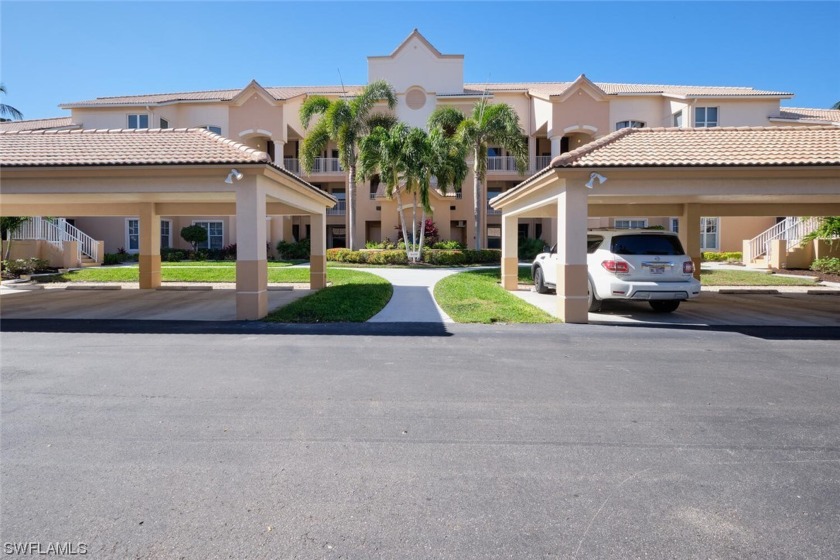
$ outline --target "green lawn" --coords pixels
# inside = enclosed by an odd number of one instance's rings
[[[500,268],[490,269],[463,272],[445,278],[436,284],[434,291],[435,299],[442,309],[455,321],[461,323],[557,323],[557,319],[511,294],[500,286]],[[519,279],[524,282],[530,282],[530,272],[528,267],[519,267]]]
[[[365,322],[379,312],[389,301],[393,293],[393,288],[387,280],[370,273],[350,270],[330,269],[328,273],[331,286],[311,294],[269,314],[263,321],[272,322],[317,323],[334,322]],[[308,282],[308,269],[293,269],[292,271],[301,270],[306,272]]]
[[[235,266],[170,266],[168,264],[161,267],[161,282],[231,283],[236,282],[236,273]],[[126,267],[103,267],[87,268],[51,276],[43,280],[47,282],[139,282],[139,269],[136,265]],[[290,268],[288,264],[282,265],[268,265],[268,281],[272,283],[309,283],[309,268]]]
[[[171,262],[165,261],[161,263],[162,268],[175,267],[235,267],[236,263],[235,261],[189,261]],[[268,261],[268,268],[279,267],[285,267],[305,261]]]
[[[753,287],[776,286],[811,286],[815,285],[814,281],[807,278],[801,278],[783,277],[772,274],[767,274],[759,271],[739,270],[703,270],[701,274],[701,284],[704,286],[746,286]]]

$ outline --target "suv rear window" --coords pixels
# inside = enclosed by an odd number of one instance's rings
[[[603,236],[589,235],[587,239],[587,253],[590,254],[594,253],[596,251],[603,241]]]
[[[676,236],[670,235],[655,235],[631,234],[612,237],[610,251],[615,254],[622,255],[683,255],[684,252],[679,240]]]

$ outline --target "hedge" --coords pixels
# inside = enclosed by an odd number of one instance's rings
[[[702,260],[709,262],[742,262],[743,257],[741,252],[702,252]]]
[[[439,265],[490,264],[498,264],[501,260],[501,251],[492,249],[478,250],[462,250],[424,249],[422,259],[424,263]],[[406,252],[402,250],[367,250],[353,251],[343,248],[327,249],[326,259],[329,261],[356,264],[375,264],[379,265],[398,264],[408,264]]]

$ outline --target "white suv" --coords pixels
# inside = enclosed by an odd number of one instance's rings
[[[694,267],[692,260],[685,253],[676,234],[657,230],[589,230],[587,237],[587,248],[589,311],[597,313],[603,300],[611,299],[648,301],[651,307],[657,312],[674,312],[682,301],[699,296],[701,286],[699,281],[693,277]],[[555,245],[549,252],[538,254],[532,265],[532,275],[537,293],[543,293],[556,286],[557,257]]]

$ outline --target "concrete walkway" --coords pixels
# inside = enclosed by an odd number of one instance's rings
[[[371,318],[368,322],[403,322],[450,323],[454,322],[437,304],[433,296],[434,285],[440,280],[455,273],[464,271],[464,269],[421,269],[399,268],[390,269],[386,268],[365,268],[354,270],[375,274],[389,281],[393,286],[393,295],[390,301],[378,314]]]

